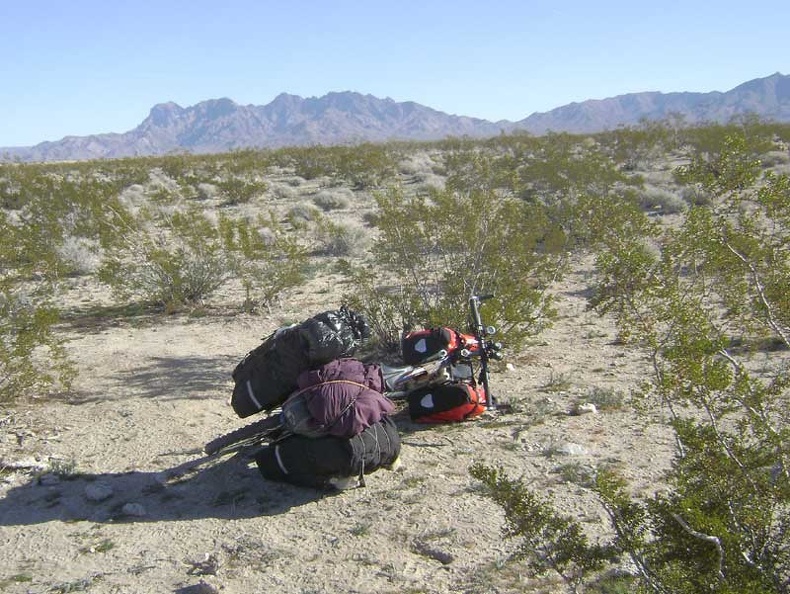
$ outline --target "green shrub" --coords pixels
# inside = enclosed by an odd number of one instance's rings
[[[293,167],[295,174],[307,180],[317,179],[323,177],[345,182],[355,189],[366,189],[378,186],[395,173],[397,164],[395,152],[391,147],[381,144],[364,143],[356,146],[306,147],[292,147],[278,150],[273,156],[274,161],[285,167]]]
[[[335,210],[348,208],[350,204],[351,191],[335,191],[321,190],[313,199],[313,203],[325,212]]]
[[[668,190],[649,186],[638,193],[638,200],[641,208],[651,211],[655,211],[661,214],[677,214],[683,212],[687,206],[687,204],[682,197]]]
[[[361,255],[369,241],[366,231],[361,227],[351,224],[336,223],[324,217],[319,220],[315,233],[318,246],[316,252],[321,255],[339,257],[349,257]]]
[[[76,373],[73,364],[68,360],[64,345],[65,341],[53,328],[59,317],[57,311],[41,299],[5,288],[0,293],[0,402],[4,403],[21,400],[27,400],[43,396],[53,389],[68,390]]]
[[[268,186],[264,181],[256,179],[250,179],[233,176],[227,176],[215,181],[215,185],[219,190],[224,198],[224,204],[229,206],[249,203],[254,198],[263,194],[266,190]]]
[[[386,312],[390,320],[377,322],[383,342],[388,342],[404,328],[419,325],[448,325],[466,329],[468,323],[468,300],[471,294],[494,293],[497,298],[486,303],[486,322],[499,326],[501,339],[514,349],[528,336],[543,327],[554,314],[545,287],[562,272],[562,255],[554,252],[549,240],[556,229],[548,222],[546,208],[486,190],[432,192],[430,196],[407,196],[402,189],[394,187],[375,195],[379,209],[378,238],[373,246],[374,264],[355,270],[348,266],[353,292],[348,298],[372,320]]]
[[[138,300],[172,309],[199,302],[208,297],[228,279],[230,274],[229,258],[223,248],[218,228],[206,216],[197,211],[146,214],[139,220],[128,222],[123,232],[123,243],[108,249],[106,259],[99,273],[100,279],[109,285],[119,298]]]
[[[615,314],[620,332],[629,344],[645,349],[654,367],[651,395],[668,410],[677,445],[673,465],[664,478],[667,488],[644,501],[632,499],[626,481],[606,470],[597,473],[595,489],[610,519],[614,535],[603,549],[628,556],[637,570],[641,588],[658,593],[788,593],[790,589],[790,431],[787,414],[790,373],[782,358],[756,357],[768,341],[790,349],[790,224],[790,178],[763,173],[743,137],[727,136],[717,150],[701,155],[677,173],[680,180],[698,185],[713,198],[710,206],[691,207],[681,226],[664,229],[649,246],[650,237],[624,231],[617,242],[612,237],[599,245],[599,282],[595,304],[599,311]],[[491,471],[476,470],[477,478],[505,493],[518,493],[524,505],[512,505],[495,492],[505,509],[508,526],[517,526],[543,558],[600,560],[600,549],[580,540],[562,541],[536,521],[545,509],[535,507],[522,484],[501,483]],[[576,534],[580,525],[572,523],[562,534]],[[565,573],[569,566],[554,562],[553,569]],[[570,566],[589,574],[589,568],[578,562]]]
[[[647,166],[661,156],[676,148],[677,142],[676,122],[670,121],[656,121],[644,120],[634,127],[623,127],[613,131],[597,134],[596,138],[605,150],[623,171],[634,171]]]
[[[307,258],[307,251],[299,242],[298,236],[282,228],[271,213],[268,218],[261,216],[255,221],[222,217],[219,222],[219,231],[222,238],[223,248],[229,259],[229,269],[235,278],[241,282],[246,291],[245,308],[254,309],[258,306],[269,307],[289,289],[300,285],[305,281]]]
[[[667,230],[661,239],[662,251],[638,264],[644,274],[640,283],[622,284],[599,306],[615,313],[631,340],[646,347],[655,365],[654,391],[671,412],[679,448],[670,478],[674,490],[657,498],[644,508],[645,521],[620,527],[633,533],[650,529],[659,544],[643,546],[644,552],[662,560],[663,567],[646,567],[650,579],[678,592],[749,592],[788,591],[790,535],[785,519],[790,501],[788,470],[790,435],[786,417],[788,372],[778,360],[754,368],[751,356],[769,336],[790,348],[787,330],[790,326],[790,256],[785,247],[790,239],[790,181],[770,174],[760,180],[760,166],[742,137],[725,137],[719,150],[700,156],[678,172],[678,179],[697,185],[714,198],[711,205],[692,208],[681,228]],[[626,503],[611,495],[607,503],[615,512]],[[688,408],[704,413],[701,418],[682,414]],[[622,250],[616,254],[624,262],[635,262]],[[611,271],[611,259],[603,266]]]
[[[53,390],[68,390],[76,372],[66,353],[64,339],[56,330],[59,314],[50,301],[57,279],[58,259],[48,237],[40,234],[41,227],[19,216],[12,224],[4,211],[0,211],[0,403],[41,397]]]
[[[522,481],[508,478],[502,468],[495,468],[476,463],[470,469],[470,474],[482,483],[484,494],[501,506],[505,514],[505,525],[503,529],[505,537],[518,540],[518,545],[513,557],[517,559],[525,559],[531,571],[538,575],[553,571],[560,575],[572,591],[576,591],[590,574],[601,569],[615,557],[616,552],[612,547],[590,543],[579,523],[568,517],[556,512],[552,503],[531,491]]]

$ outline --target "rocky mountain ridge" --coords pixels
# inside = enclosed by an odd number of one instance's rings
[[[643,120],[661,120],[672,116],[687,124],[728,121],[735,116],[749,114],[776,121],[790,121],[790,76],[777,73],[767,77],[751,80],[725,92],[645,92],[568,104],[546,112],[532,114],[516,122],[504,120],[493,122],[482,119],[448,114],[414,102],[399,102],[350,91],[329,93],[321,97],[304,98],[283,92],[267,105],[240,105],[228,98],[212,99],[184,108],[171,101],[155,105],[141,124],[128,132],[67,137],[29,147],[0,148],[0,160],[43,161],[76,160],[158,155],[181,152],[215,153],[247,148],[278,148],[286,146],[329,145],[398,140],[422,141],[464,136],[487,137],[519,130],[538,135],[550,132],[591,133],[637,124]]]

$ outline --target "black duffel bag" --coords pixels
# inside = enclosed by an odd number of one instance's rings
[[[262,476],[267,479],[313,488],[333,490],[364,485],[364,476],[382,468],[391,468],[399,457],[401,444],[397,428],[391,418],[386,417],[351,438],[330,436],[315,438],[298,435],[293,435],[279,442],[267,445],[257,454],[255,459]]]

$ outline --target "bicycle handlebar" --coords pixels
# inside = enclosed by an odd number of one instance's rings
[[[496,407],[496,403],[490,389],[488,369],[488,348],[486,338],[486,329],[482,321],[478,306],[483,301],[493,298],[494,294],[484,294],[482,295],[472,295],[469,299],[469,304],[473,320],[474,329],[474,333],[479,343],[480,348],[481,366],[481,373],[483,386],[486,396],[486,408],[493,411]]]

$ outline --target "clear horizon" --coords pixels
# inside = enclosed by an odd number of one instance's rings
[[[275,1],[230,0],[220,5],[204,0],[141,0],[125,5],[88,0],[32,0],[26,3],[0,3],[0,49],[3,53],[0,134],[0,147],[29,146],[70,136],[127,132],[141,123],[154,105],[172,101],[183,107],[224,96],[241,105],[266,105],[281,93],[317,98],[331,92],[350,91],[401,101],[413,101],[445,113],[486,119],[515,121],[574,102],[640,92],[724,92],[752,79],[790,72],[790,57],[785,42],[790,3],[770,0],[756,9],[729,0],[715,4],[673,1],[643,7],[622,1],[546,3],[494,0],[483,5],[470,0],[402,2],[396,8],[349,0],[330,3],[296,0],[285,5]]]

